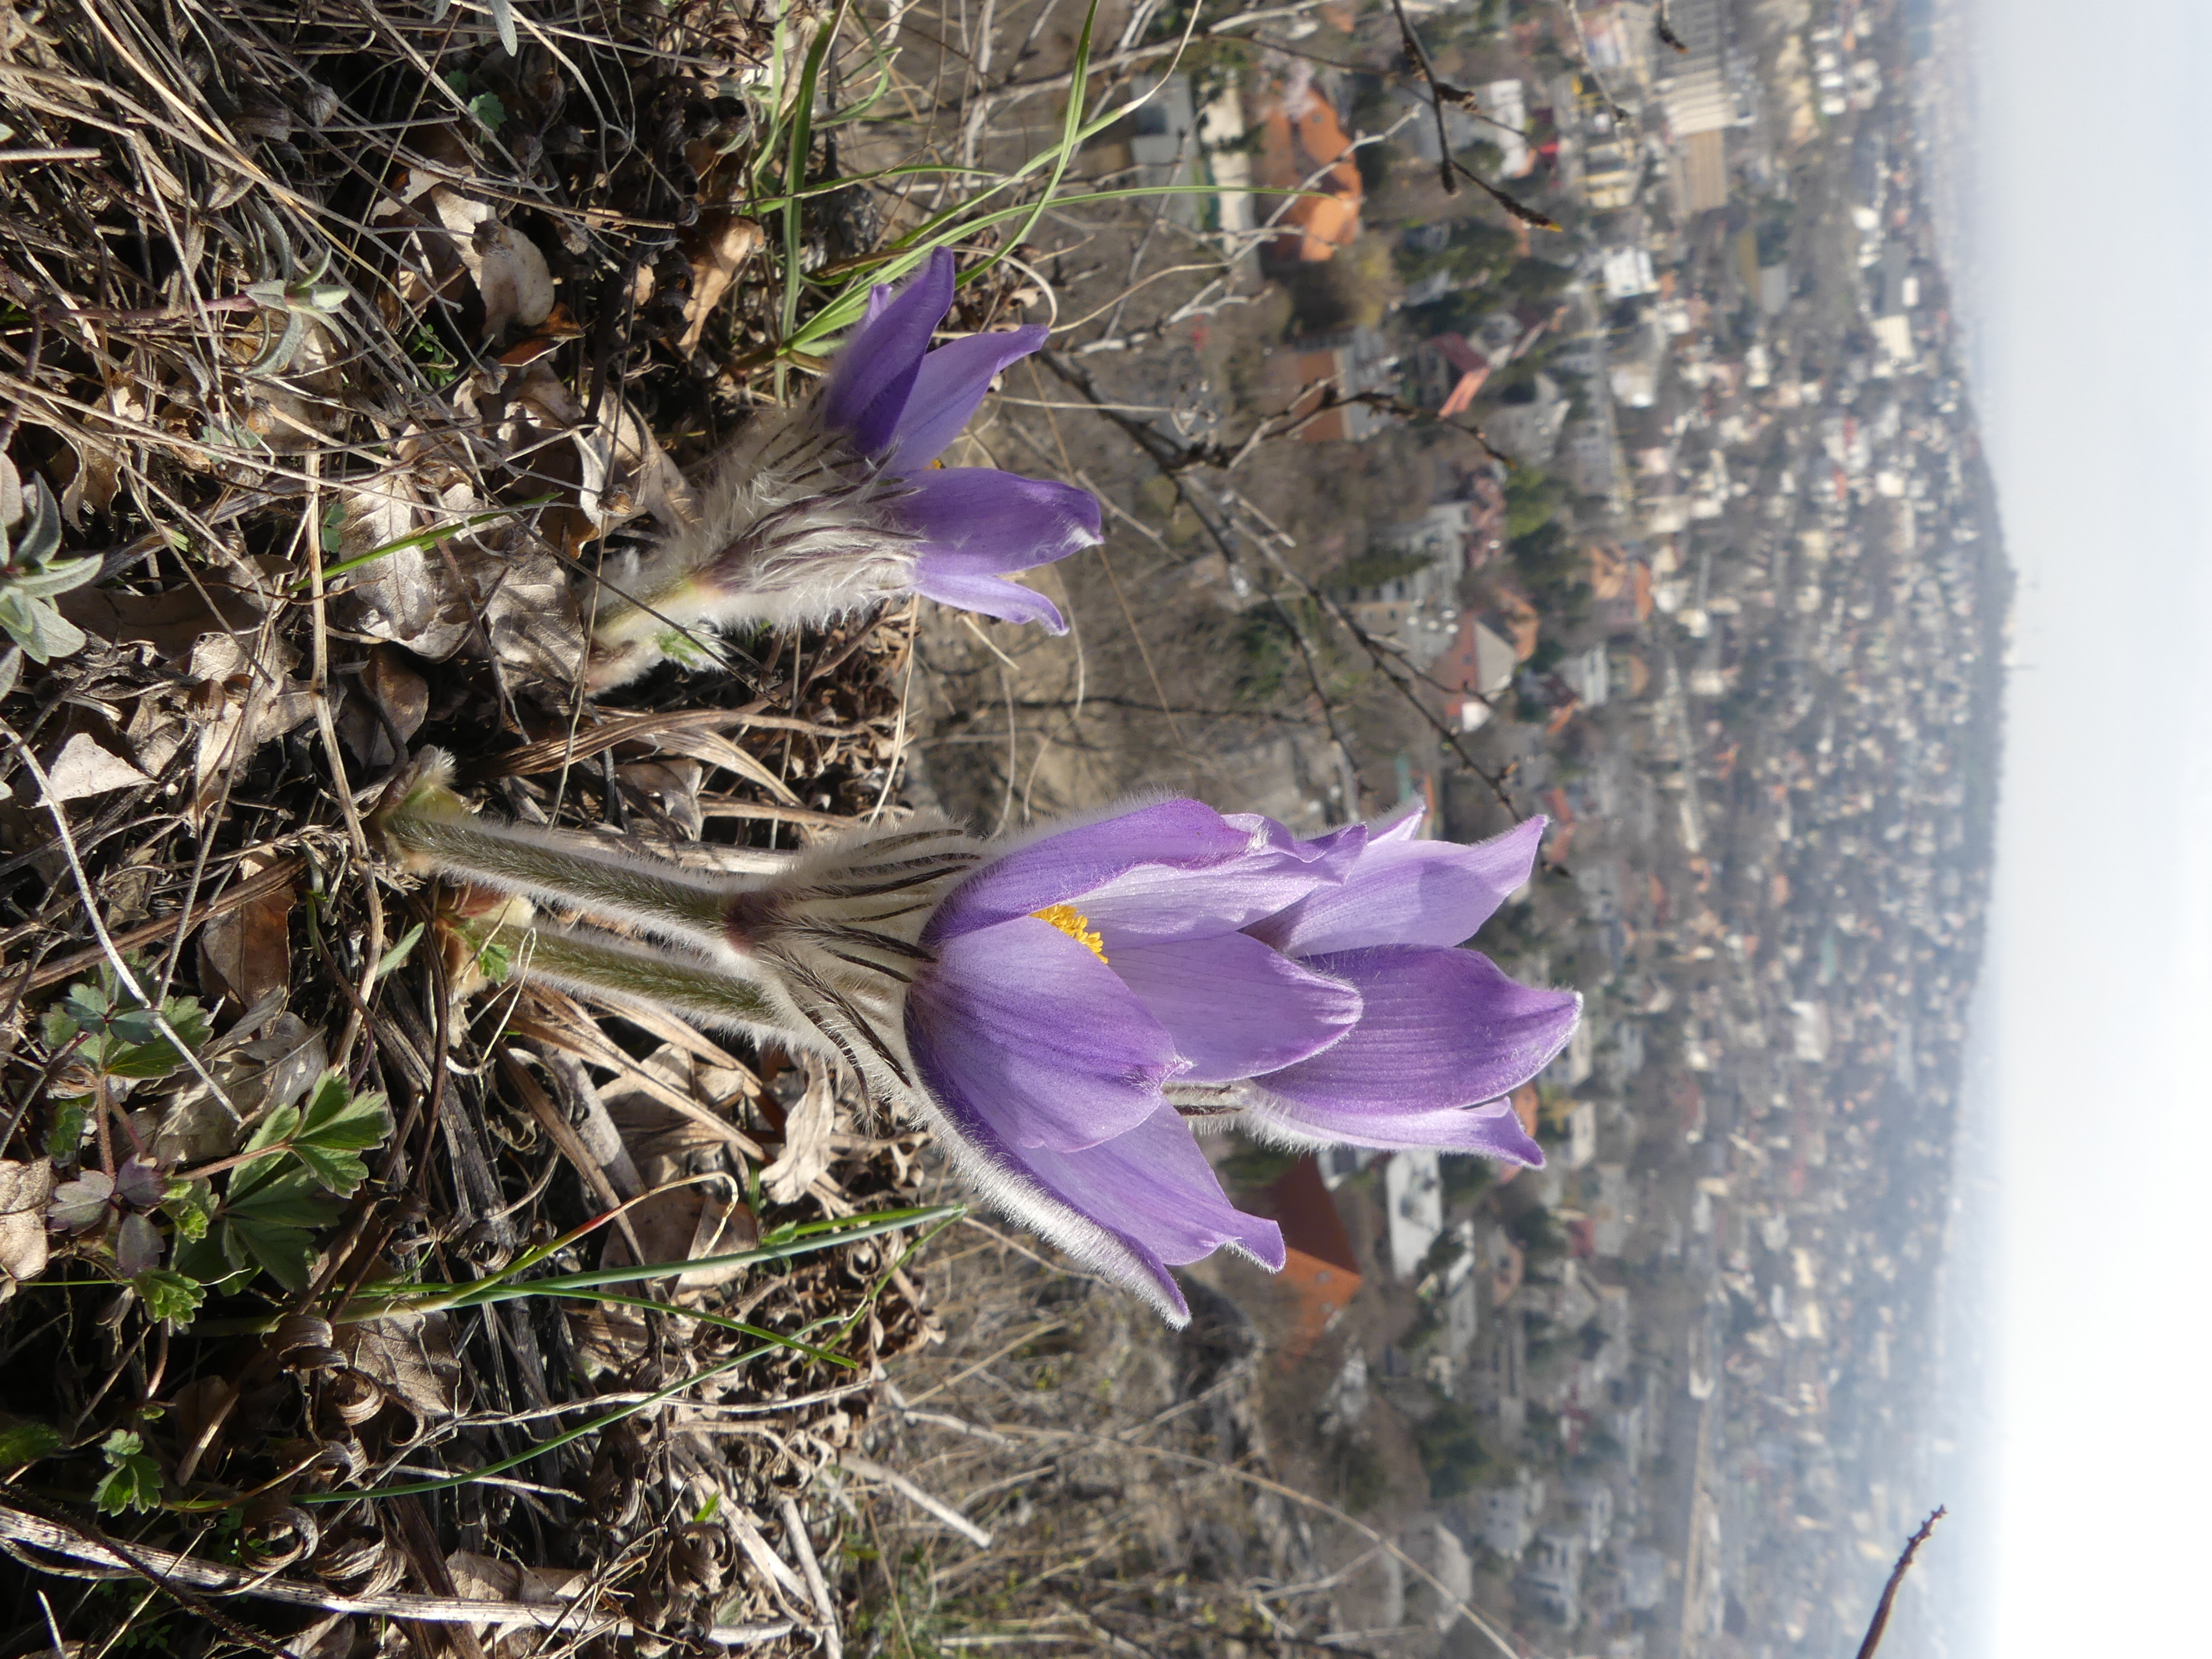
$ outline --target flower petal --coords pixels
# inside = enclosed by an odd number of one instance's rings
[[[1022,846],[982,866],[948,896],[923,933],[922,943],[932,945],[1089,895],[1133,871],[1152,872],[1172,887],[1176,878],[1213,868],[1247,856],[1253,838],[1200,802],[1178,799],[1094,823],[1054,832]]]
[[[993,1120],[1005,1140],[1024,1150],[1077,1151],[1122,1134],[1161,1108],[1161,1083],[1181,1070],[1170,1036],[1133,993],[1091,950],[1045,922],[1025,916],[941,944],[936,963],[916,979],[907,997],[908,1042],[927,1044],[945,1086]]]
[[[825,428],[845,432],[860,454],[873,455],[889,446],[913,392],[933,331],[951,308],[953,293],[954,260],[949,250],[938,249],[905,283],[888,294],[880,285],[872,295],[869,314],[848,341],[820,387],[819,419]]]
[[[1237,1211],[1229,1202],[1188,1127],[1171,1108],[1164,1107],[1128,1133],[1097,1146],[1067,1153],[1013,1146],[997,1121],[942,1073],[934,1048],[926,1039],[914,1042],[914,1056],[936,1097],[916,1104],[968,1180],[1010,1216],[1146,1297],[1176,1326],[1188,1322],[1188,1307],[1169,1268],[1202,1258],[1224,1244],[1279,1272],[1286,1258],[1277,1224]]]
[[[1226,816],[1224,822],[1250,835],[1250,842],[1243,856],[1218,864],[1196,878],[1181,869],[1136,866],[1085,896],[1084,908],[1103,935],[1109,952],[1130,944],[1202,937],[1237,931],[1286,909],[1310,893],[1343,879],[1358,855],[1365,831],[1355,825],[1310,842],[1299,839],[1277,821],[1255,814]]]
[[[1275,1071],[1322,1050],[1358,1023],[1362,999],[1350,985],[1299,965],[1245,934],[1230,932],[1212,938],[1109,949],[1109,966],[1169,1031],[1182,1058],[1191,1063],[1178,1082],[1222,1083]]]
[[[987,468],[958,468],[921,471],[908,481],[913,493],[897,503],[901,520],[923,538],[922,565],[951,552],[974,562],[969,568],[998,574],[1029,568],[1100,543],[1102,507],[1091,492],[1053,481],[1036,479]]]
[[[1368,827],[1368,840],[1370,844],[1407,842],[1417,839],[1427,814],[1427,803],[1419,795],[1406,802],[1392,814]]]
[[[1449,1152],[1472,1153],[1527,1167],[1541,1167],[1545,1160],[1540,1146],[1525,1133],[1509,1103],[1498,1101],[1478,1106],[1429,1109],[1362,1111],[1355,1119],[1332,1115],[1325,1126],[1315,1122],[1304,1109],[1285,1103],[1266,1103],[1249,1109],[1248,1115],[1292,1139],[1358,1145],[1393,1150],[1418,1146],[1434,1146]]]
[[[1271,918],[1254,932],[1282,951],[1303,957],[1383,945],[1455,945],[1472,937],[1511,893],[1528,880],[1547,821],[1539,816],[1493,839],[1468,847],[1439,841],[1370,840],[1341,884],[1317,891],[1293,909]]]
[[[1009,364],[1041,349],[1050,331],[1042,325],[1030,325],[1006,331],[972,335],[950,342],[925,356],[891,436],[892,451],[887,465],[904,473],[925,467],[951,444],[978,408],[993,380]]]
[[[1052,634],[1064,635],[1068,629],[1055,605],[1036,591],[994,573],[963,568],[967,556],[925,553],[915,566],[913,580],[914,591],[940,604],[1014,623],[1041,622]]]
[[[1480,953],[1454,949],[1386,947],[1304,958],[1310,968],[1354,984],[1364,999],[1362,1019],[1351,1034],[1312,1058],[1262,1079],[1260,1083],[1318,1135],[1360,1142],[1359,1124],[1378,1115],[1394,1115],[1495,1101],[1537,1074],[1567,1042],[1580,1016],[1579,995],[1520,985]]]

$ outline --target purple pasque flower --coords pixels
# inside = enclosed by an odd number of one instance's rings
[[[681,867],[557,832],[480,818],[452,793],[445,759],[428,752],[371,817],[379,838],[406,864],[621,925],[633,938],[586,928],[527,927],[511,951],[517,974],[589,994],[656,1005],[844,1060],[886,1107],[932,1129],[968,1178],[997,1205],[1182,1319],[1188,1310],[1170,1271],[1227,1246],[1273,1269],[1285,1260],[1275,1224],[1235,1209],[1195,1140],[1193,1124],[1239,1124],[1279,1144],[1432,1146],[1534,1165],[1542,1158],[1502,1098],[1544,1067],[1573,1033],[1579,997],[1518,984],[1480,954],[1457,948],[1528,876],[1544,824],[1540,818],[1473,848],[1416,840],[1413,816],[1305,840],[1262,816],[1225,817],[1194,800],[1169,800],[994,848],[931,821],[860,833],[810,848],[770,876],[726,875]]]
[[[811,398],[791,409],[759,414],[719,464],[694,522],[635,564],[611,573],[598,601],[586,684],[596,691],[623,684],[667,657],[692,662],[706,656],[690,630],[747,624],[816,625],[909,592],[1006,620],[1041,622],[1055,633],[1066,626],[1051,601],[1007,577],[1099,543],[1102,509],[1087,490],[986,468],[945,468],[934,464],[973,416],[996,375],[1043,345],[1048,331],[1040,325],[964,337],[928,349],[954,298],[954,257],[940,248],[900,288],[875,288],[866,314]]]
[[[915,973],[905,997],[904,1042],[925,1093],[921,1105],[973,1182],[1032,1227],[1146,1295],[1173,1320],[1188,1312],[1169,1269],[1228,1246],[1273,1268],[1283,1261],[1278,1230],[1231,1206],[1192,1135],[1191,1119],[1234,1116],[1264,1139],[1291,1143],[1439,1147],[1536,1165],[1542,1157],[1502,1097],[1537,1073],[1567,1043],[1580,1013],[1577,995],[1520,986],[1480,954],[1455,948],[1527,878],[1544,824],[1540,818],[1475,848],[1413,840],[1417,817],[1303,841],[1264,817],[1226,817],[1181,799],[1042,837],[981,866],[950,890],[917,939],[935,959]]]

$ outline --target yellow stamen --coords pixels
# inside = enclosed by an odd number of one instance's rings
[[[1060,902],[1031,914],[1037,919],[1043,921],[1088,948],[1104,963],[1108,961],[1101,934],[1090,927],[1090,919],[1070,905]]]

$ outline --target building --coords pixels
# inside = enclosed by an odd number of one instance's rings
[[[1560,466],[1573,489],[1581,495],[1612,499],[1620,493],[1621,471],[1618,447],[1611,422],[1600,412],[1574,423],[1565,429]]]
[[[1638,246],[1607,249],[1600,258],[1600,276],[1607,300],[1616,302],[1657,291],[1658,285],[1650,250]]]
[[[1267,189],[1301,192],[1284,199],[1272,222],[1280,228],[1267,250],[1272,258],[1285,263],[1324,262],[1359,237],[1364,188],[1346,136],[1330,102],[1312,84],[1310,76],[1295,75],[1255,99],[1254,114],[1261,132],[1255,182]]]
[[[1571,1628],[1581,1620],[1582,1578],[1588,1556],[1587,1547],[1580,1533],[1548,1528],[1537,1532],[1516,1577],[1515,1589],[1521,1601],[1564,1628]]]
[[[1658,1607],[1666,1595],[1668,1576],[1666,1558],[1648,1546],[1638,1545],[1620,1551],[1616,1559],[1620,1605],[1632,1612],[1650,1612]]]
[[[1432,337],[1416,348],[1409,379],[1415,400],[1446,416],[1461,412],[1470,405],[1492,372],[1491,360],[1461,333],[1449,332]]]
[[[1316,1158],[1311,1154],[1299,1158],[1270,1188],[1270,1211],[1282,1231],[1286,1260],[1279,1280],[1297,1299],[1297,1315],[1292,1331],[1283,1345],[1285,1352],[1298,1357],[1312,1352],[1336,1316],[1355,1296],[1362,1282],[1357,1256]]]
[[[1503,403],[1484,422],[1485,431],[1494,447],[1523,465],[1543,465],[1551,463],[1571,409],[1571,403],[1550,375],[1539,372],[1532,386],[1510,389],[1527,392],[1527,398]]]
[[[1312,416],[1295,434],[1305,441],[1361,441],[1383,426],[1386,418],[1367,404],[1329,400],[1350,398],[1364,392],[1394,392],[1399,362],[1379,329],[1357,327],[1294,343],[1275,356],[1272,374],[1278,385],[1293,399],[1290,411],[1293,416]]]
[[[1443,1228],[1440,1156],[1434,1149],[1421,1148],[1394,1153],[1385,1164],[1384,1179],[1390,1258],[1394,1273],[1401,1280],[1413,1280]]]
[[[1491,700],[1504,695],[1511,687],[1518,659],[1515,644],[1473,614],[1462,616],[1451,641],[1430,668],[1431,676],[1449,689],[1444,714],[1463,732],[1477,731],[1492,717]]]
[[[1470,1508],[1470,1520],[1476,1538],[1491,1553],[1509,1560],[1519,1560],[1536,1536],[1535,1521],[1541,1513],[1546,1499],[1545,1484],[1523,1469],[1513,1483],[1484,1488],[1474,1494]]]

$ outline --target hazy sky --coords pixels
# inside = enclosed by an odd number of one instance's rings
[[[1980,0],[1978,237],[1982,368],[1978,399],[2021,592],[2016,617],[1990,963],[2002,1259],[1994,1452],[2000,1513],[1954,1516],[1961,1547],[1995,1545],[1995,1601],[1980,1650],[2001,1659],[2212,1651],[2203,1603],[2212,1531],[2212,154],[2196,112],[2212,62],[2212,4],[2204,0]]]

